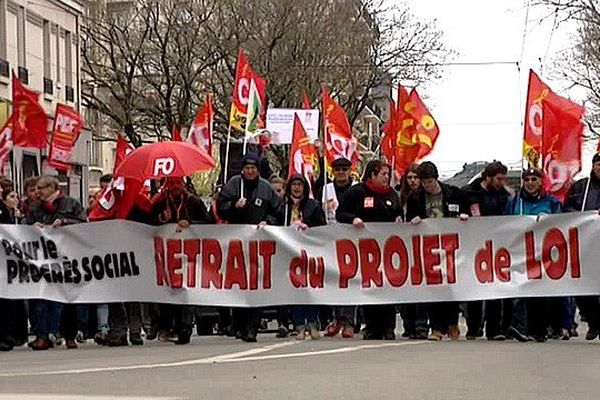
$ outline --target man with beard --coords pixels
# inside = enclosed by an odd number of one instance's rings
[[[486,166],[481,176],[462,189],[466,192],[472,216],[499,216],[504,214],[510,195],[505,186],[508,168],[499,161],[494,161]],[[486,300],[485,305],[485,328],[487,340],[505,341],[512,313],[512,299],[504,300]],[[475,340],[480,334],[482,321],[483,301],[473,301],[467,303],[467,340]]]
[[[252,224],[261,227],[267,224],[276,224],[276,212],[279,200],[268,181],[260,177],[260,158],[256,153],[248,152],[242,159],[241,164],[242,170],[240,175],[232,177],[218,194],[217,199],[217,208],[219,216],[231,224]],[[260,321],[260,314],[258,308],[233,308],[233,329],[244,342],[255,342]]]

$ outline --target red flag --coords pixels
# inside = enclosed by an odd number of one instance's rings
[[[302,108],[305,109],[311,109],[311,103],[307,93],[305,89],[303,92],[303,101]]]
[[[137,203],[142,204],[139,200],[140,192],[143,188],[143,182],[131,179],[126,179],[122,177],[113,177],[113,179],[107,188],[102,193],[98,201],[88,216],[90,221],[95,221],[113,219],[126,219],[132,207]],[[126,141],[124,137],[119,134],[117,138],[115,161],[113,173],[129,152],[133,151],[134,147]]]
[[[295,174],[302,174],[307,180],[311,188],[316,178],[317,174],[316,168],[318,168],[318,155],[314,146],[311,142],[297,114],[295,114],[294,117],[293,133],[290,153],[288,177],[290,177]],[[310,194],[312,198],[312,189]]]
[[[439,128],[415,89],[408,94],[402,87],[399,91],[400,106],[395,106],[393,100],[390,104],[390,116],[383,128],[385,135],[382,144],[382,151],[389,162],[394,164],[394,169],[398,175],[403,175],[409,166],[413,163],[429,154],[432,150],[439,135]]]
[[[530,165],[536,167],[540,167],[540,163],[542,147],[543,117],[543,103],[548,101],[554,104],[555,108],[566,110],[580,107],[567,99],[556,94],[540,79],[536,73],[530,70],[524,128],[523,155]]]
[[[204,149],[208,154],[212,156],[212,146],[214,114],[210,93],[207,93],[205,102],[198,111],[190,129],[187,141]]]
[[[267,81],[254,73],[242,49],[240,48],[236,68],[236,74],[233,93],[233,99],[230,114],[230,125],[238,130],[245,131],[246,119],[248,111],[251,83],[253,80],[260,100],[261,111],[258,126],[263,128],[266,114],[266,91]]]
[[[323,86],[322,90],[323,102],[323,113],[325,132],[325,147],[327,163],[331,164],[335,160],[341,158],[346,158],[352,162],[352,169],[355,170],[358,164],[358,141],[353,137],[351,128],[344,110],[330,96],[327,89]]]
[[[584,126],[582,118],[586,110],[582,107],[562,97],[559,101],[550,96],[543,101],[542,110],[543,116],[542,131],[542,158],[544,173],[543,183],[546,193],[553,195],[562,202],[566,196],[574,177],[581,169],[581,157]]]
[[[15,146],[45,149],[47,144],[48,117],[39,102],[39,93],[30,90],[25,87],[16,76],[13,70],[12,85],[13,111],[13,142]]]
[[[181,142],[183,141],[179,128],[176,126],[178,125],[173,125],[172,128],[172,135],[171,140],[173,141],[177,141]]]
[[[48,158],[49,165],[58,170],[66,172],[70,170],[74,147],[84,124],[82,117],[72,108],[62,104],[58,104],[56,108],[53,131]]]
[[[0,174],[4,174],[4,167],[6,160],[13,148],[12,135],[13,134],[12,125],[13,116],[11,115],[4,125],[0,131]]]

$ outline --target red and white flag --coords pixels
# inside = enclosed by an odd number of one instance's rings
[[[62,104],[58,104],[56,108],[53,131],[48,158],[49,165],[58,170],[66,172],[70,170],[75,144],[84,125],[82,117],[72,108]]]
[[[214,113],[210,93],[207,93],[205,102],[198,111],[190,129],[187,141],[205,150],[208,154],[212,156],[213,126],[214,120]]]
[[[12,134],[12,121],[13,117],[11,116],[6,122],[0,131],[0,173],[4,173],[4,166],[7,159],[13,147]]]
[[[48,118],[43,108],[39,102],[39,93],[29,90],[22,84],[13,71],[12,86],[13,108],[13,142],[15,146],[32,148],[45,149],[47,144],[48,128]]]
[[[290,153],[288,177],[290,177],[296,174],[301,174],[308,181],[311,188],[318,174],[318,154],[313,144],[310,140],[297,114],[294,114],[294,120],[292,141]],[[310,197],[312,198],[313,194],[311,189]]]

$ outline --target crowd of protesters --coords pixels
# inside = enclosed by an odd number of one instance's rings
[[[522,172],[522,186],[514,193],[506,187],[507,167],[497,160],[487,165],[479,177],[462,189],[440,182],[437,167],[431,162],[411,165],[397,183],[389,165],[379,160],[368,161],[359,182],[352,174],[350,161],[342,157],[331,164],[332,181],[326,182],[322,171],[320,178],[311,183],[303,175],[294,175],[284,179],[273,174],[268,181],[262,173],[266,159],[250,151],[241,160],[240,173],[234,176],[216,193],[209,209],[184,180],[172,178],[163,181],[159,191],[151,197],[138,196],[129,216],[131,220],[153,225],[176,224],[177,230],[184,230],[192,224],[213,224],[217,223],[289,226],[302,231],[326,224],[349,224],[360,230],[369,222],[407,223],[417,224],[428,218],[457,218],[461,220],[483,216],[518,215],[534,215],[541,219],[547,214],[600,209],[600,155],[594,156],[591,176],[574,183],[564,203],[543,192],[541,170],[529,169]],[[277,337],[295,336],[299,340],[339,336],[350,339],[360,332],[364,340],[395,340],[397,312],[402,316],[404,338],[440,341],[446,338],[457,340],[462,335],[458,323],[461,312],[467,323],[466,340],[474,340],[483,336],[492,341],[514,340],[544,342],[549,338],[566,340],[578,335],[574,312],[578,306],[582,320],[589,324],[585,339],[592,340],[600,335],[600,296],[577,297],[526,298],[464,302],[445,302],[393,305],[343,306],[296,305],[276,307]],[[26,344],[33,350],[44,350],[64,344],[69,349],[77,348],[79,343],[91,338],[99,345],[118,346],[143,345],[144,340],[168,341],[181,345],[189,343],[194,323],[202,323],[196,306],[140,303],[82,304],[66,304],[40,299],[26,301],[0,299],[0,350],[7,351]],[[47,176],[26,180],[24,187],[24,198],[20,199],[11,181],[1,178],[0,224],[27,224],[42,227],[58,227],[87,221],[85,210],[78,201],[62,194],[57,178]],[[218,333],[238,338],[247,342],[255,342],[261,326],[263,310],[256,308],[219,308]],[[101,179],[102,190],[109,185],[112,177],[107,175]],[[93,207],[100,192],[90,195],[88,207]]]

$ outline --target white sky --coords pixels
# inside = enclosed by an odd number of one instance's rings
[[[444,33],[443,39],[446,45],[459,53],[452,62],[515,62],[508,65],[447,66],[442,79],[428,85],[420,91],[440,128],[440,135],[434,150],[427,159],[435,162],[445,177],[459,171],[465,162],[499,160],[510,166],[520,166],[522,143],[522,110],[527,88],[528,68],[533,68],[552,89],[562,95],[578,100],[576,94],[563,92],[566,83],[552,80],[550,76],[553,58],[557,52],[569,47],[573,26],[562,25],[552,32],[553,19],[540,20],[547,10],[534,6],[530,7],[523,56],[520,71],[515,63],[521,59],[527,0],[408,0],[412,13],[421,18],[437,20],[437,25]],[[583,171],[589,171],[591,163],[591,150],[584,150],[583,161]]]

